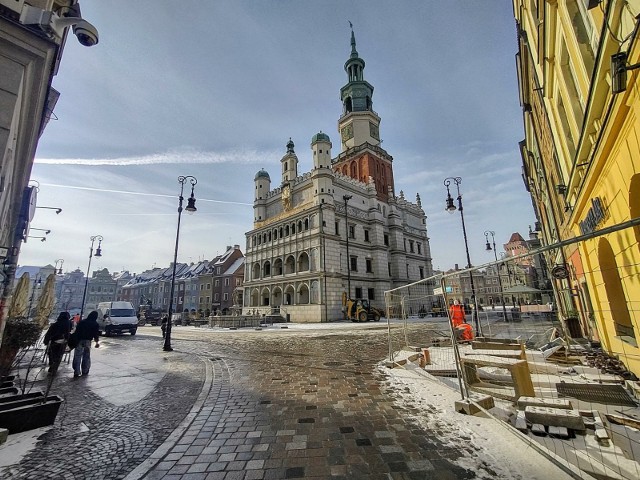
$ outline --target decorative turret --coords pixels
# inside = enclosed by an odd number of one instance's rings
[[[271,181],[268,172],[261,168],[256,174],[254,178],[255,188],[254,203],[257,201],[266,199],[267,194],[270,190],[270,185]]]
[[[285,155],[281,158],[282,172],[282,183],[293,181],[297,177],[297,173],[298,159],[295,153],[294,148],[294,143],[290,137],[290,139],[286,146],[287,150]]]
[[[311,148],[313,152],[313,162],[314,168],[331,168],[331,149],[332,145],[329,136],[321,131],[312,137],[311,144]]]
[[[364,72],[365,63],[363,59],[359,57],[356,47],[356,42],[351,21],[351,54],[344,67],[348,77],[348,83],[341,89],[340,94],[343,105],[343,114],[339,121],[339,129],[341,136],[343,151],[354,146],[360,145],[366,142],[375,145],[380,145],[379,130],[380,119],[372,108],[373,86],[364,80]]]

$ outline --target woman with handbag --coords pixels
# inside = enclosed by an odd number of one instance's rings
[[[70,328],[70,314],[65,311],[60,313],[56,321],[50,326],[45,335],[44,340],[44,344],[47,345],[47,351],[49,358],[49,373],[55,374],[59,366],[63,356],[69,336]]]

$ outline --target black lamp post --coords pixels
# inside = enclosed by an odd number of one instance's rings
[[[495,231],[485,231],[486,246],[486,250],[489,251],[493,250],[494,254],[494,257],[497,263],[497,253],[495,241]],[[496,264],[496,266],[498,273],[498,279],[502,306],[504,319],[505,323],[507,320],[507,315],[505,303],[501,278],[501,266]],[[490,243],[488,239],[488,235],[492,235],[492,243]]]
[[[101,250],[101,243],[103,239],[102,235],[98,235],[90,237],[91,243],[90,251],[89,260],[83,295],[81,306],[80,314],[80,318],[82,321],[85,304],[87,290],[89,279],[90,270],[92,257],[94,256],[93,252],[94,242],[98,239],[98,246],[96,250],[95,257],[102,257]]]
[[[352,197],[352,195],[343,195],[343,199],[345,204],[345,210],[346,238],[347,276],[347,280],[348,284],[347,288],[348,292],[347,296],[347,300],[351,299],[350,278],[350,268],[349,241],[349,236],[348,213],[348,202]]]
[[[467,268],[471,268],[471,263],[463,211],[462,196],[460,192],[461,177],[449,177],[444,180],[444,186],[446,187],[447,191],[446,205],[445,210],[452,214],[457,210],[459,210],[461,217],[464,240],[467,260],[468,263]],[[480,336],[481,332],[476,305],[476,296],[473,276],[473,272],[470,271],[470,282],[472,293],[472,302],[473,306],[472,310],[472,314],[476,330],[476,336]],[[457,197],[458,205],[457,209],[452,198],[451,196],[449,187],[452,182],[456,185],[458,195]]]
[[[54,265],[54,274],[58,275],[62,275],[63,274],[62,267],[63,263],[64,265],[64,259],[56,259]],[[61,266],[59,267],[58,268],[58,263]]]
[[[32,288],[28,313],[28,317],[31,318],[32,314],[32,308],[34,300],[36,288],[40,287],[42,283],[41,277],[40,273],[35,276],[34,281]]]
[[[173,351],[171,344],[172,312],[173,314],[173,300],[175,288],[175,281],[177,258],[178,248],[179,242],[180,224],[183,207],[182,207],[184,198],[183,195],[184,185],[188,180],[191,185],[191,194],[188,200],[186,211],[191,214],[197,210],[195,206],[196,200],[194,194],[194,188],[197,183],[197,179],[192,176],[179,176],[178,181],[181,187],[179,199],[178,215],[178,219],[175,246],[173,265],[168,312],[168,317],[163,348],[164,351]]]

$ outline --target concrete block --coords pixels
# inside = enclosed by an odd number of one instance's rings
[[[544,425],[540,424],[533,424],[531,428],[532,433],[536,435],[542,436],[546,436],[546,431]]]
[[[520,410],[524,410],[528,406],[548,407],[553,408],[566,409],[570,410],[573,408],[570,400],[564,399],[554,399],[531,397],[520,397],[517,402],[518,408]]]
[[[524,413],[524,411],[517,411],[516,414],[515,425],[516,429],[526,433],[528,430],[528,428],[526,420]]]
[[[525,417],[529,422],[539,424],[551,426],[560,426],[580,431],[585,430],[585,425],[583,419],[577,411],[546,407],[527,406],[525,409]]]
[[[4,444],[7,440],[9,431],[5,428],[0,428],[0,445]]]
[[[569,438],[569,433],[567,428],[563,427],[554,426],[550,426],[549,425],[548,430],[549,435],[559,438]]]
[[[482,412],[478,405],[487,411],[495,406],[493,397],[489,395],[471,395],[469,399],[463,399],[455,401],[455,411],[469,415],[475,415]]]
[[[402,348],[404,349],[402,350],[413,352],[420,352],[421,350],[421,348],[420,347],[412,346],[406,346]]]

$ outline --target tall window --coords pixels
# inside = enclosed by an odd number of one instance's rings
[[[366,271],[367,273],[371,273],[373,272],[372,267],[372,260],[371,258],[367,258],[366,261]]]
[[[388,234],[384,234],[384,244],[385,246],[389,246],[389,236]]]
[[[365,229],[364,232],[364,241],[366,242],[370,242],[369,234],[369,230],[367,229]]]
[[[349,225],[349,237],[353,239],[355,239],[355,225]]]
[[[375,289],[373,288],[368,288],[368,299],[371,300],[375,300]]]
[[[350,259],[350,267],[351,271],[353,271],[357,272],[357,261],[358,257],[356,256],[351,256]]]

